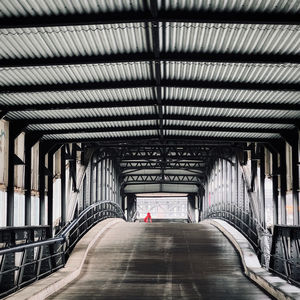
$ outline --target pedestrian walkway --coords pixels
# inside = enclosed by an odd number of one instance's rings
[[[256,300],[271,298],[244,276],[241,265],[239,256],[228,240],[214,226],[207,224],[161,223],[123,223],[116,225],[107,231],[91,250],[88,256],[81,275],[75,281],[47,299],[183,299],[251,299]]]

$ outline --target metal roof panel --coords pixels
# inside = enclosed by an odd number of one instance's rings
[[[80,103],[102,102],[119,101],[127,101],[134,100],[132,101],[145,100],[154,100],[153,89],[151,88],[124,88],[124,89],[90,90],[81,90],[54,92],[47,92],[25,93],[0,93],[0,105],[22,105],[29,104],[27,105],[38,104],[47,104]]]
[[[162,78],[172,80],[197,80],[239,82],[279,83],[300,83],[300,66],[297,64],[260,64],[238,63],[221,63],[187,62],[179,61],[181,62],[167,61],[161,64],[161,70]]]
[[[91,1],[83,0],[78,0],[74,1],[70,0],[2,0],[0,3],[0,17],[15,17],[38,16],[64,15],[73,14],[96,13],[122,12],[135,11],[144,11],[143,0],[95,0]]]
[[[1,46],[0,59],[19,58],[17,59],[40,58],[67,57],[67,56],[76,57],[81,56],[104,55],[144,52],[151,51],[146,45],[148,23],[125,23],[123,24],[88,25],[76,26],[49,27],[33,28],[0,29],[0,44]]]
[[[229,53],[252,54],[299,54],[300,50],[300,35],[299,26],[295,25],[243,24],[219,24],[170,22],[166,22],[164,40],[160,45],[165,45],[165,49],[160,49],[169,52],[173,52],[177,51],[185,53],[195,52],[216,53]],[[160,22],[160,27],[164,26]]]
[[[129,63],[114,63],[100,64],[78,65],[51,66],[33,67],[4,68],[0,69],[0,86],[24,85],[53,84],[81,83],[88,82],[104,82],[111,81],[134,80],[147,80],[151,79],[151,62],[131,62]]]
[[[250,90],[212,89],[188,88],[164,87],[162,90],[162,95],[163,99],[170,100],[209,101],[224,102],[224,107],[226,102],[242,102],[249,103],[247,102],[256,103],[278,103],[295,104],[299,103],[300,96],[300,92],[296,91],[274,91],[270,90],[268,91]]]

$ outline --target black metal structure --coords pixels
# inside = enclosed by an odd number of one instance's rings
[[[299,25],[300,7],[297,1],[275,1],[230,1],[214,0],[210,6],[205,1],[127,0],[122,1],[100,0],[80,2],[72,1],[66,6],[62,0],[52,1],[50,6],[44,0],[33,0],[22,6],[18,0],[0,1],[0,87],[0,118],[9,123],[6,226],[14,226],[15,181],[15,165],[25,164],[24,188],[26,208],[25,223],[31,225],[31,148],[39,141],[38,195],[39,199],[39,224],[48,224],[54,232],[53,214],[55,155],[60,148],[61,192],[61,218],[58,227],[65,226],[72,212],[76,216],[99,199],[117,201],[127,212],[130,220],[134,220],[136,206],[134,201],[136,193],[173,192],[188,194],[191,210],[197,210],[201,218],[219,217],[228,221],[244,233],[256,248],[265,266],[269,263],[261,243],[266,233],[266,208],[265,183],[268,161],[272,183],[273,223],[287,224],[288,155],[291,151],[293,218],[294,225],[300,225],[299,205],[300,53]],[[25,163],[16,156],[16,140],[25,131]],[[72,192],[81,196],[69,213],[66,183],[70,179]],[[85,169],[81,182],[79,176],[81,167]],[[197,222],[199,218],[189,215],[190,221]]]
[[[4,248],[0,250],[1,261],[0,276],[0,297],[7,295],[55,271],[64,266],[73,248],[83,235],[93,226],[104,219],[111,218],[125,218],[122,210],[116,203],[108,201],[94,203],[82,211],[78,217],[69,224],[54,238],[49,238],[50,230],[50,226],[44,227],[6,228],[0,230],[0,242],[7,244]],[[20,263],[16,266],[15,261],[15,255],[21,255]],[[16,238],[20,241],[24,240],[26,242],[16,245]],[[16,281],[13,279],[17,277]]]

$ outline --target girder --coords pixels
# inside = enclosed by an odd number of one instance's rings
[[[121,108],[126,107],[135,107],[152,106],[157,104],[156,101],[150,100],[146,100],[141,99],[141,100],[110,101],[103,101],[99,100],[98,102],[66,103],[59,103],[55,104],[51,103],[41,104],[28,104],[6,105],[0,104],[0,110],[9,109],[9,111],[28,111],[51,110],[66,110],[96,108],[104,108],[117,107]],[[270,103],[248,102],[226,101],[226,108],[248,109],[271,110],[300,110],[300,104],[296,103],[295,104],[283,103]],[[225,104],[220,101],[194,100],[174,99],[170,100],[162,99],[161,104],[166,106],[191,107],[223,108]]]
[[[80,82],[76,83],[54,84],[21,85],[5,86],[2,87],[2,93],[34,93],[50,91],[56,92],[61,91],[99,90],[127,88],[150,87],[156,87],[156,81],[150,80],[123,80],[121,81],[97,82],[90,82],[84,83]],[[175,80],[161,79],[160,85],[163,87],[192,88],[219,89],[248,90],[255,90],[266,91],[270,90],[274,91],[300,91],[300,84],[296,83],[273,83],[251,82],[235,82],[217,81],[183,80]]]
[[[202,122],[203,121],[221,122],[240,123],[259,123],[292,124],[296,124],[298,120],[297,118],[293,118],[279,117],[281,118],[271,117],[266,118],[258,117],[246,117],[214,116],[210,116],[192,115],[181,113],[183,114],[164,114],[164,120],[182,120],[199,121],[200,118]],[[90,123],[99,122],[123,121],[146,120],[156,120],[158,115],[152,114],[140,114],[138,115],[100,116],[87,118],[83,117],[75,117],[63,118],[59,117],[55,118],[25,118],[21,119],[24,124],[52,124],[82,122]]]
[[[279,55],[273,54],[236,54],[232,53],[228,54],[218,53],[185,53],[179,52],[165,53],[160,53],[144,52],[146,53],[124,54],[101,55],[93,56],[65,57],[33,58],[21,59],[0,59],[0,68],[32,67],[45,66],[62,66],[95,64],[120,63],[143,62],[152,62],[158,65],[158,72],[160,72],[160,62],[170,61],[197,62],[222,63],[242,63],[265,64],[282,64],[287,63],[296,64],[300,62],[300,55],[284,54]],[[159,49],[158,24],[154,21],[152,24],[152,33],[154,49]]]
[[[273,12],[272,14],[266,12],[262,13],[256,12],[236,12],[224,11],[220,12],[216,11],[199,10],[183,10],[159,11],[157,16],[155,19],[149,8],[144,11],[132,12],[126,14],[121,12],[107,13],[74,14],[53,16],[40,16],[13,18],[2,18],[0,22],[0,28],[16,28],[37,27],[60,26],[92,25],[99,24],[137,23],[143,22],[147,23],[155,21],[162,22],[176,22],[199,23],[213,23],[244,24],[300,24],[299,14],[291,14]]]

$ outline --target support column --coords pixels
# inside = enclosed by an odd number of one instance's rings
[[[48,154],[48,172],[49,170],[48,177],[48,192],[47,196],[48,200],[48,224],[50,227],[50,232],[52,237],[53,233],[53,191],[53,158],[54,152],[52,151],[51,150]]]
[[[15,163],[14,165],[15,157],[15,140],[22,131],[22,129],[27,125],[15,122],[10,122],[9,125],[9,143],[8,148],[9,146],[8,155],[8,176],[7,197],[7,221],[6,219],[7,226],[13,226],[14,224],[14,188],[15,184],[14,180],[15,174]]]
[[[40,201],[39,210],[39,224],[41,225],[45,225],[45,162],[46,148],[43,142],[40,142],[39,149],[39,203]]]
[[[66,154],[65,145],[63,145],[61,149],[61,226],[64,226],[66,223],[66,213],[67,209],[66,202]]]
[[[281,224],[286,224],[287,222],[286,203],[286,192],[287,188],[286,171],[286,150],[285,143],[282,143],[280,146],[280,193],[281,217]]]
[[[272,153],[272,185],[273,209],[273,224],[277,224],[279,223],[278,212],[278,171],[279,173],[278,164],[278,155],[275,151],[273,152]]]
[[[96,191],[95,196],[96,198],[94,202],[98,202],[99,200],[99,189],[100,191],[99,187],[100,177],[99,170],[99,166],[98,157],[96,157],[96,162],[97,160],[96,165]]]
[[[31,174],[32,154],[32,148],[38,140],[40,136],[35,136],[28,133],[26,133],[25,138],[25,177],[24,181],[25,189],[25,225],[31,225]]]
[[[292,182],[293,202],[293,223],[294,225],[298,225],[300,224],[299,215],[299,134],[298,129],[295,135],[295,139],[293,140],[292,149]]]
[[[265,210],[265,158],[264,147],[262,146],[260,146],[260,178],[259,187],[260,209],[260,213],[261,223],[264,228],[266,223]]]
[[[14,128],[12,123],[10,123],[9,126],[9,142],[8,163],[8,176],[7,197],[7,226],[13,226],[14,224],[14,180],[15,170],[14,166],[15,144],[15,135]]]

